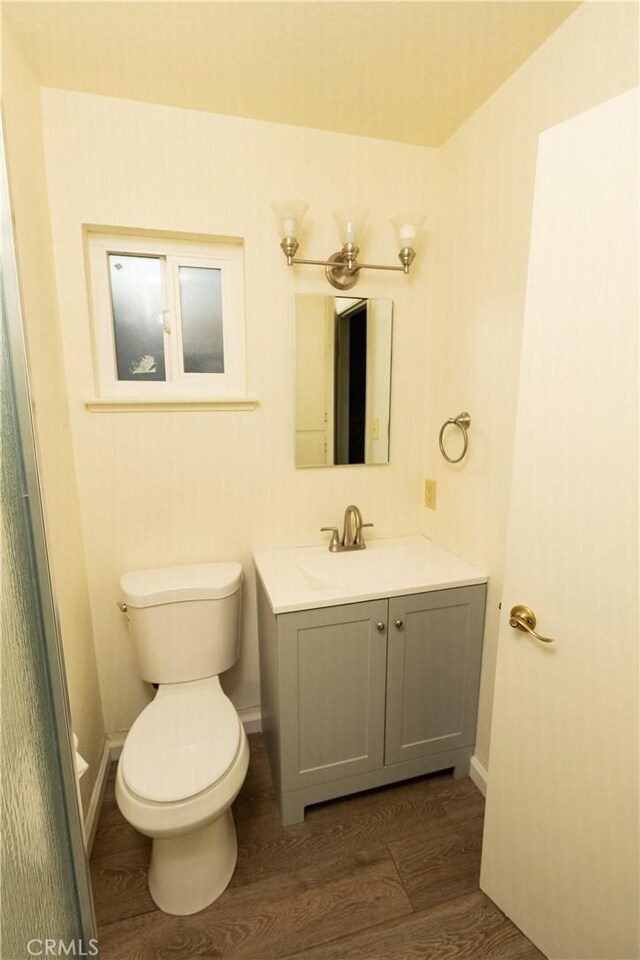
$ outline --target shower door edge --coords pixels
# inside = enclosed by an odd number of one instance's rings
[[[84,944],[96,940],[96,924],[82,814],[78,789],[67,683],[58,621],[51,578],[37,459],[18,276],[2,123],[0,122],[0,154],[1,184],[0,213],[1,235],[0,251],[7,332],[9,343],[9,362],[14,388],[19,435],[22,448],[25,487],[23,495],[28,505],[37,582],[40,598],[45,650],[63,791],[82,933]]]

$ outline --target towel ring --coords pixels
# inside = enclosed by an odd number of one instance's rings
[[[450,463],[458,463],[465,457],[468,447],[468,437],[467,430],[472,422],[468,412],[463,412],[456,417],[448,419],[443,425],[440,431],[439,438],[439,442],[440,450],[444,458]],[[450,424],[457,426],[461,431],[463,435],[463,448],[462,452],[458,458],[450,458],[444,449],[443,436],[446,427]]]

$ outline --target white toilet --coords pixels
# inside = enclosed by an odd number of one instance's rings
[[[120,607],[125,611],[141,678],[159,684],[155,699],[139,714],[127,736],[117,770],[116,799],[123,816],[141,833],[153,838],[149,877],[150,892],[159,909],[171,914],[188,915],[202,910],[224,892],[236,867],[237,849],[235,828],[230,807],[245,780],[249,759],[248,739],[234,707],[222,690],[218,675],[231,667],[238,658],[242,567],[234,562],[152,569],[123,574],[120,582],[123,598]]]

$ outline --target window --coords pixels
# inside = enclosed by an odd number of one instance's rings
[[[164,238],[87,233],[93,312],[95,367],[99,398],[158,401],[180,398],[203,399],[243,398],[245,393],[243,278],[242,245],[231,242],[199,242]]]

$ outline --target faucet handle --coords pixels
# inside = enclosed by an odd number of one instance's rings
[[[340,546],[340,542],[338,528],[330,526],[320,528],[322,532],[332,532],[332,536],[329,545],[329,550],[332,552],[336,552]]]
[[[375,525],[371,522],[366,523],[361,523],[356,540],[356,544],[358,545],[362,544],[364,547],[364,542],[362,534],[362,529],[366,527],[372,527]]]

